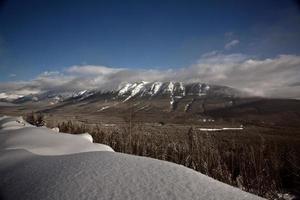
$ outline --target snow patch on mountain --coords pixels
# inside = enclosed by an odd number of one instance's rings
[[[76,97],[84,95],[88,90],[82,90],[84,91],[79,91],[77,94],[76,91],[73,95],[73,97]]]
[[[152,96],[158,93],[161,88],[161,87],[163,83],[161,82],[154,82],[151,86],[151,87],[150,91],[151,95]]]
[[[134,88],[137,84],[135,83],[131,84],[133,83],[127,83],[124,87],[119,90],[118,94],[121,96],[127,93],[130,89]]]
[[[245,128],[241,127],[231,127],[229,128],[225,127],[223,128],[199,128],[200,131],[212,131],[212,132],[216,131],[220,131],[233,130],[242,130]]]
[[[135,96],[141,92],[141,91],[144,87],[147,82],[142,82],[140,83],[136,83],[135,87],[130,88],[131,90],[131,94],[122,102],[125,102],[129,100],[131,98]]]
[[[96,110],[99,112],[107,109],[111,106],[105,106],[101,108],[102,109]]]
[[[174,87],[174,83],[173,82],[169,82],[168,86],[166,90],[166,91],[170,92],[171,97],[173,94]]]
[[[181,85],[179,86],[181,91],[182,91],[182,96],[185,96],[185,88],[182,82],[178,83]]]

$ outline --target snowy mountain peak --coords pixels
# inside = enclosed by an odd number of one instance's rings
[[[192,83],[175,82],[172,81],[168,82],[163,82],[155,81],[157,82],[152,82],[140,81],[142,82],[129,83],[123,84],[120,88],[118,92],[118,96],[121,97],[125,97],[124,101],[128,101],[130,99],[134,97],[140,96],[141,97],[154,97],[159,96],[166,95],[170,97],[176,96],[177,97],[183,97],[187,95],[186,91],[188,91],[188,95],[195,95],[202,96],[206,94],[209,90],[210,88],[207,84],[199,83],[198,84]]]
[[[163,83],[161,82],[154,82],[151,86],[151,87],[150,91],[151,95],[152,96],[158,93],[161,88],[161,87]]]

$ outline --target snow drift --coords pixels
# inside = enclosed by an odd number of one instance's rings
[[[192,199],[261,199],[261,198],[215,180],[195,171],[182,166],[171,163],[148,158],[129,155],[114,152],[109,146],[92,143],[88,134],[80,135],[61,134],[46,128],[40,128],[34,127],[25,122],[22,118],[10,117],[0,117],[0,199],[71,199],[115,199],[119,200],[134,199],[183,199],[187,200]]]

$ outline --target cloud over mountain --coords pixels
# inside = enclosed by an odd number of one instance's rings
[[[0,92],[9,93],[16,90],[20,96],[23,91],[24,93],[52,90],[68,90],[97,89],[107,90],[116,89],[120,84],[125,82],[146,81],[169,81],[198,82],[204,82],[212,84],[226,85],[253,93],[253,94],[274,97],[279,97],[300,98],[300,88],[299,84],[300,76],[300,56],[292,55],[280,55],[273,58],[261,59],[255,58],[242,54],[224,54],[217,51],[202,55],[196,63],[190,66],[177,69],[167,69],[163,70],[153,69],[130,69],[121,67],[117,68],[103,66],[85,65],[68,67],[64,71],[58,72],[45,72],[34,79],[29,81],[0,83]]]

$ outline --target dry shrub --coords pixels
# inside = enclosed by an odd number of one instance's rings
[[[38,127],[46,125],[45,123],[44,116],[43,114],[39,112],[37,113],[32,112],[30,113],[25,116],[25,120],[29,123],[33,125]]]

